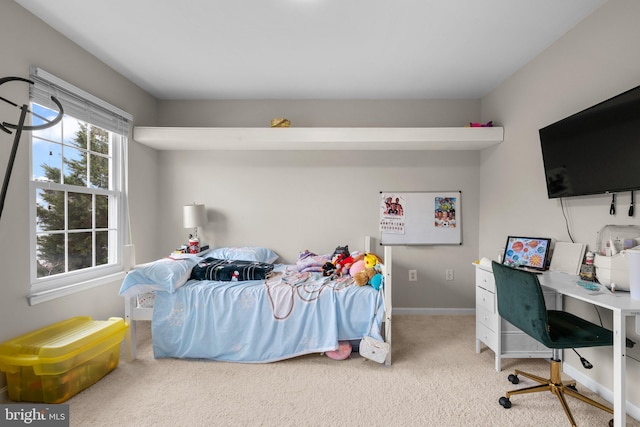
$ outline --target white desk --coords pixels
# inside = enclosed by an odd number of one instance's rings
[[[630,294],[621,292],[614,294],[610,293],[606,288],[602,287],[603,291],[599,293],[587,290],[576,283],[580,277],[568,274],[555,272],[546,272],[538,276],[542,285],[559,293],[559,294],[612,310],[613,314],[613,331],[614,337],[613,358],[614,426],[625,426],[626,420],[626,340],[626,316],[636,316],[636,330],[640,335],[640,300],[631,299]]]

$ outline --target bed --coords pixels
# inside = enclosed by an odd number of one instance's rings
[[[245,363],[267,363],[313,353],[335,354],[342,350],[344,342],[356,345],[364,335],[383,340],[391,346],[392,268],[392,248],[385,245],[379,269],[384,283],[378,290],[369,285],[359,287],[348,274],[327,276],[310,265],[304,268],[299,259],[295,265],[275,264],[269,253],[247,261],[247,268],[233,264],[243,256],[218,252],[205,254],[201,257],[187,256],[179,260],[169,258],[137,266],[127,274],[119,292],[125,298],[125,319],[129,326],[125,346],[125,360],[131,363],[136,357],[136,321],[151,321],[153,350],[155,358],[193,358]],[[371,237],[366,237],[363,252],[371,252]],[[231,270],[224,270],[222,265],[212,268],[212,263],[231,263]],[[391,365],[391,350],[383,363]],[[270,252],[266,248],[252,248]]]

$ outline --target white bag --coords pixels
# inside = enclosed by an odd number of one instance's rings
[[[384,363],[390,350],[390,345],[384,341],[376,339],[368,335],[365,335],[360,342],[359,349],[359,353],[361,356],[379,363]],[[376,311],[371,322],[369,333],[371,332],[379,306],[379,299],[382,295],[383,304],[384,307],[384,300],[383,289],[381,286],[376,297]]]
[[[361,356],[374,361],[378,363],[384,363],[385,360],[389,351],[389,344],[383,341],[378,340],[373,338],[369,336],[364,336],[361,341],[359,347],[359,352]]]

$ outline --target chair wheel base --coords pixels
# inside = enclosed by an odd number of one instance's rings
[[[505,397],[501,397],[499,400],[499,404],[505,408],[506,409],[511,408],[512,405],[509,398]]]
[[[519,379],[517,375],[511,374],[508,376],[508,380],[513,384],[517,384],[519,383]]]

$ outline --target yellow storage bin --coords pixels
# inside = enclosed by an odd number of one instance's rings
[[[127,326],[122,318],[111,318],[105,321],[95,321],[90,317],[81,316],[68,319],[20,336],[0,344],[0,370],[6,374],[9,398],[14,401],[22,401],[52,403],[61,403],[99,380],[118,366],[120,353],[120,344],[124,338]]]

